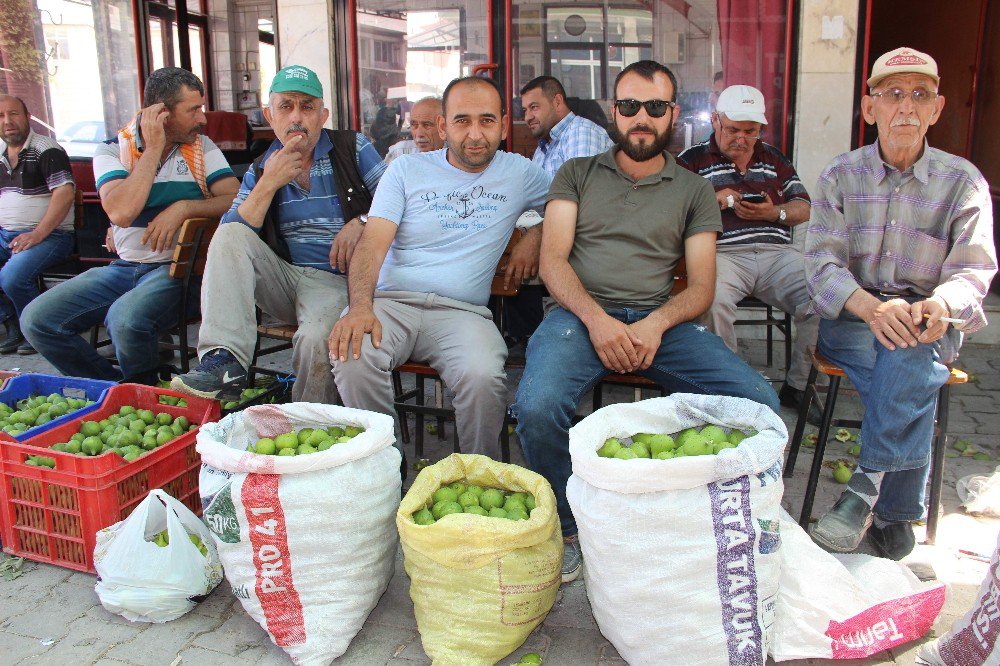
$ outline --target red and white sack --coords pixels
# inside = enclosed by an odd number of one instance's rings
[[[906,567],[892,560],[859,554],[834,555],[822,550],[783,509],[780,521],[783,562],[771,653],[775,661],[810,658],[839,659],[860,659],[921,637],[931,628],[946,599],[946,586],[941,583],[923,583]]]
[[[393,418],[361,410],[311,403],[255,406],[200,428],[196,447],[203,460],[200,483],[204,520],[211,530],[229,583],[245,609],[296,664],[326,664],[344,653],[387,587],[393,571],[398,542],[395,517],[401,494],[400,453],[394,446]],[[247,446],[260,438],[309,427],[328,427],[334,425],[362,426],[366,430],[351,440],[322,452],[292,457],[267,456],[246,452]]]
[[[776,527],[782,492],[781,465],[787,432],[782,420],[768,407],[742,398],[677,394],[667,397],[609,406],[591,414],[569,431],[573,471],[566,492],[578,526],[587,592],[598,627],[630,664],[765,665],[780,570],[781,538]],[[627,437],[637,433],[670,433],[706,423],[759,433],[716,455],[659,460],[642,459],[622,460],[597,457],[596,451],[608,437]]]
[[[955,621],[948,632],[936,640],[921,647],[917,655],[917,663],[935,666],[996,666],[1000,664],[1000,594],[1000,538],[979,591],[975,605],[963,618]]]

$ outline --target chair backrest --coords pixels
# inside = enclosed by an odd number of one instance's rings
[[[184,280],[192,276],[199,276],[203,274],[207,258],[207,254],[210,242],[219,224],[219,220],[215,218],[191,218],[184,221],[179,232],[169,273],[170,277],[174,279]]]
[[[509,297],[516,296],[519,292],[520,284],[512,284],[507,288],[504,287],[504,275],[511,253],[516,245],[524,235],[524,231],[518,228],[515,228],[499,261],[491,285],[491,296]]]
[[[80,230],[84,228],[85,219],[84,212],[84,194],[82,190],[76,189],[74,193],[74,230]]]

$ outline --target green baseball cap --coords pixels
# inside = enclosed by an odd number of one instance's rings
[[[303,66],[291,65],[279,70],[273,78],[270,89],[270,93],[283,92],[297,92],[318,98],[323,98],[323,88],[315,72]]]

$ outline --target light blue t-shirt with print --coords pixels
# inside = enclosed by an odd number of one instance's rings
[[[498,151],[487,168],[479,173],[469,173],[452,166],[447,160],[447,149],[408,155],[391,163],[380,181],[369,216],[385,218],[399,226],[379,276],[378,289],[432,293],[476,305],[486,305],[490,294],[490,286],[498,262],[514,229],[517,218],[527,209],[542,210],[551,179],[545,171],[520,155]]]

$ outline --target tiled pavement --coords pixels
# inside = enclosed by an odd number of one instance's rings
[[[163,625],[133,624],[102,609],[94,592],[94,577],[51,566],[25,562],[22,575],[11,581],[0,580],[0,664],[42,664],[159,665],[288,664],[289,660],[242,609],[225,582],[187,616]],[[958,548],[988,554],[994,547],[1000,521],[973,518],[960,512],[955,487],[956,480],[971,473],[989,474],[995,463],[967,458],[948,458],[945,473],[945,511],[936,546],[919,546],[909,561],[932,566],[938,578],[950,584],[949,600],[930,635],[942,633],[971,606],[987,565],[955,556]],[[505,663],[516,662],[520,654],[531,651],[542,653],[546,666],[625,663],[600,632],[591,614],[583,579],[564,586],[545,621]],[[398,553],[395,572],[388,589],[347,652],[337,663],[366,665],[430,663],[422,649],[408,592],[408,582]],[[995,347],[973,346],[965,349],[960,364],[974,375],[972,383],[953,390],[950,431],[953,440],[963,437],[994,457],[1000,455],[1000,358]],[[812,454],[804,448],[795,478],[787,480],[783,505],[797,516]],[[913,664],[919,641],[864,660],[845,664]],[[41,357],[0,357],[0,369],[52,371]],[[825,472],[816,501],[816,514],[828,507],[841,490]],[[433,460],[448,454],[451,445],[428,435],[428,454]],[[749,342],[743,355],[760,368],[763,357],[762,342]],[[861,412],[855,397],[840,400],[838,412]],[[844,457],[846,446],[832,441],[826,457]],[[278,354],[269,361],[283,367],[289,359]],[[792,430],[794,415],[783,409],[782,416]],[[515,462],[523,461],[515,445]],[[632,399],[629,393],[621,393],[621,399]],[[823,663],[818,660],[786,663]]]

